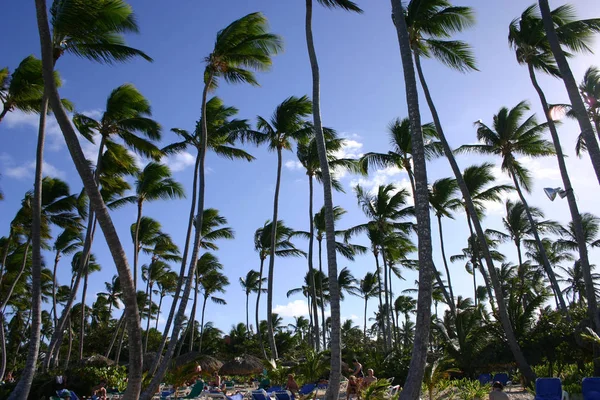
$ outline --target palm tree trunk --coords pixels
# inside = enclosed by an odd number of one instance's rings
[[[0,292],[2,289],[2,278],[4,275],[6,263],[9,251],[9,247],[12,240],[13,234],[13,228],[11,223],[10,231],[8,236],[5,242],[4,248],[3,249],[2,262],[0,265]]]
[[[363,341],[366,345],[367,342],[366,341],[367,335],[366,337],[367,318],[368,298],[366,295],[364,299],[365,301],[364,311],[363,326]]]
[[[199,168],[201,161],[200,151],[198,151],[195,163],[192,190],[192,196],[187,230],[179,276],[176,289],[174,294],[173,299],[167,320],[165,326],[161,342],[157,351],[158,354],[162,354],[167,341],[170,335],[170,329],[174,318],[182,287],[184,282],[187,260],[194,222],[197,194],[197,190],[199,175]],[[160,361],[160,357],[156,357],[149,371],[152,375],[155,373]]]
[[[57,305],[56,297],[57,283],[57,278],[56,280],[57,273],[57,269],[60,257],[60,251],[57,251],[55,256],[54,263],[53,272],[52,293],[53,315],[54,329],[56,329],[58,324]]]
[[[319,269],[320,273],[319,282],[319,297],[321,300],[321,306],[320,304],[322,325],[321,324],[323,339],[323,346],[324,350],[327,346],[326,337],[326,331],[325,324],[326,326],[325,313],[325,300],[323,290],[323,284],[322,279],[323,275],[322,262],[322,239],[318,239],[318,245]],[[314,312],[316,322],[315,329],[317,333],[319,329],[317,313],[317,302],[313,301]],[[314,274],[312,274],[312,283],[311,294],[314,290],[315,283]],[[319,338],[317,335],[316,340],[317,345],[315,350],[319,351]]]
[[[382,258],[383,266],[383,271],[384,283],[383,281],[384,289],[384,297],[385,301],[384,308],[385,315],[384,322],[385,328],[387,335],[386,348],[391,350],[392,346],[392,337],[390,317],[391,307],[391,302],[389,296],[390,295],[388,287],[388,264],[383,246],[382,245],[380,250]]]
[[[86,266],[86,270],[84,272],[84,281],[82,293],[81,307],[80,324],[80,331],[79,354],[79,361],[83,360],[83,350],[85,334],[85,316],[86,302],[85,304],[86,299],[88,283],[88,271]]]
[[[204,324],[205,310],[208,297],[209,296],[205,296],[203,302],[201,321],[200,334],[198,351],[201,353],[202,349],[203,334],[204,328]],[[194,333],[192,330],[192,337]]]
[[[150,322],[152,314],[151,310],[152,308],[152,285],[151,283],[149,287],[148,302],[148,315],[146,329],[146,335],[144,343],[144,354],[147,353],[148,344],[149,336]],[[152,278],[150,275],[147,280],[150,282]]]
[[[48,93],[51,108],[62,131],[68,148],[77,170],[82,180],[92,206],[103,232],[117,269],[122,287],[129,332],[129,363],[128,386],[124,396],[124,400],[137,399],[141,388],[142,372],[142,342],[135,287],[133,283],[125,254],[113,224],[107,208],[95,183],[94,177],[89,168],[78,141],[77,135],[62,105],[53,77],[53,66],[52,47],[45,0],[35,0],[38,28],[40,36],[45,88]],[[21,398],[24,392],[15,394],[16,398]],[[34,356],[35,348],[30,354]]]
[[[255,318],[257,337],[261,351],[265,359],[268,359],[263,341],[262,336],[260,329],[259,311],[260,309],[260,301],[262,290],[262,283],[264,264],[264,260],[265,259],[261,258],[259,272],[259,283],[256,301]]]
[[[0,310],[4,311],[12,296],[14,290],[17,284],[24,272],[26,268],[29,251],[31,244],[31,238],[28,238],[27,243],[26,241],[25,248],[23,258],[20,269],[17,275],[14,279],[5,297],[0,305]]]
[[[438,223],[438,227],[439,231],[441,252],[447,278],[449,294],[451,302],[450,308],[454,315],[456,315],[455,306],[456,305],[451,280],[450,272],[445,251],[442,223],[441,215],[437,215]]]
[[[126,330],[127,325],[128,323],[126,319],[125,323],[125,327],[122,331],[121,334],[119,341],[119,345],[117,349],[115,360],[115,364],[118,365],[122,351],[122,347],[124,342],[124,338]]]
[[[273,292],[274,276],[275,258],[276,234],[278,222],[278,205],[281,179],[282,159],[282,149],[278,145],[277,152],[277,171],[276,182],[273,205],[273,212],[271,236],[271,240],[269,252],[268,280],[267,305],[267,315],[268,337],[271,350],[271,358],[274,360],[278,359],[278,355],[274,335],[272,320],[271,316],[273,303]],[[318,341],[318,335],[316,337]]]
[[[483,262],[481,259],[481,255],[477,252],[475,252],[472,260],[471,260],[473,267],[474,290],[475,296],[475,306],[478,302],[477,297],[477,289],[475,272],[479,270],[484,280],[484,282],[487,292],[491,308],[494,314],[498,313],[497,312],[494,301],[493,289],[490,277],[483,266]],[[473,228],[472,221],[468,208],[465,207],[465,210],[470,234],[469,238],[475,235]],[[487,245],[487,239],[486,241],[486,247]]]
[[[203,222],[203,214],[205,198],[205,166],[207,135],[206,108],[207,96],[209,88],[209,84],[212,80],[212,75],[209,75],[206,80],[205,86],[203,90],[202,101],[201,119],[202,123],[202,133],[201,146],[199,154],[199,184],[197,210],[197,216],[195,220],[196,227],[194,237],[194,242],[192,248],[192,253],[187,273],[187,278],[175,320],[170,342],[165,355],[163,359],[160,363],[156,363],[155,372],[151,381],[140,397],[141,400],[150,400],[156,392],[161,382],[173,356],[181,328],[184,321],[186,308],[194,278],[194,270],[198,261],[199,255],[201,236],[201,229]],[[194,225],[193,214],[193,209],[190,215],[190,223]],[[166,329],[163,338],[163,343],[168,332]],[[157,354],[161,354],[161,349]]]
[[[71,319],[70,313],[67,318],[68,334],[68,346],[67,357],[66,355],[64,366],[65,370],[69,368],[70,359],[72,351],[73,339],[73,335]]]
[[[420,392],[425,370],[431,320],[432,282],[434,270],[432,255],[431,233],[429,207],[429,195],[427,183],[427,174],[417,90],[406,23],[404,17],[404,11],[400,0],[391,0],[392,10],[392,16],[397,32],[403,68],[412,144],[415,182],[415,209],[417,220],[418,252],[419,258],[419,283],[417,305],[417,314],[415,328],[415,336],[409,370],[405,385],[400,395],[400,399],[418,399]]]
[[[578,245],[581,267],[585,280],[590,313],[590,318],[595,321],[597,329],[600,330],[600,321],[598,318],[596,298],[588,255],[587,246],[584,236],[584,232],[581,217],[568,173],[558,133],[554,122],[550,116],[548,104],[545,95],[542,90],[537,81],[533,67],[528,65],[530,77],[533,85],[539,95],[543,110],[546,116],[549,128],[555,149],[560,172],[563,183],[567,196],[568,204]],[[562,307],[565,302],[557,282],[556,286],[557,292],[557,296]],[[588,288],[588,281],[590,284]]]
[[[313,180],[313,175],[308,175],[309,183],[309,236],[310,234],[309,240],[308,259],[309,271],[311,278],[311,293],[313,308],[314,306],[313,312],[316,317],[317,314],[317,296],[314,276],[313,259],[314,233],[314,224],[313,217],[314,219],[313,200],[314,193]],[[320,351],[319,330],[318,318],[317,318],[314,332],[315,334],[316,351]],[[319,239],[319,269],[322,273],[322,257],[321,242]],[[322,309],[323,327],[324,325],[324,304],[322,304]],[[326,347],[324,328],[323,330],[323,346]],[[322,286],[318,295],[322,297]]]
[[[194,298],[189,323],[190,339],[188,351],[192,352],[194,343],[195,329],[195,320],[197,312],[196,313],[197,304],[197,300],[199,288],[199,280],[197,276],[195,277]],[[195,271],[195,275],[197,275],[197,271]]]
[[[6,343],[4,332],[4,314],[1,308],[0,311],[0,349],[2,353],[2,357],[0,363],[0,381],[4,381],[4,375],[6,371],[7,360],[7,356]]]
[[[125,317],[125,313],[123,313],[118,322],[114,333],[109,346],[106,352],[105,356],[106,358],[110,358],[110,354],[113,348],[118,336],[118,334],[123,323]]]
[[[384,293],[382,285],[381,276],[381,269],[379,264],[378,253],[374,252],[376,267],[376,273],[378,285],[378,289],[379,307],[380,312],[383,312],[383,299],[382,294]],[[384,348],[387,352],[387,334],[385,329],[381,329],[383,337]]]
[[[155,329],[158,330],[158,324],[160,316],[162,305],[163,300],[165,296],[164,295],[162,291],[161,290],[160,296],[158,308],[156,321],[155,325]]]
[[[46,117],[48,109],[48,91],[45,87],[41,105],[38,138],[36,153],[36,161],[33,200],[31,205],[32,211],[32,224],[31,228],[32,248],[31,283],[31,293],[32,297],[31,306],[31,313],[32,319],[31,328],[31,332],[29,340],[29,349],[24,369],[17,385],[8,399],[19,399],[28,397],[36,370],[41,337],[41,271],[42,267],[41,250],[41,229],[43,162],[44,143],[45,139]]]
[[[6,103],[3,108],[1,113],[0,114],[0,122],[1,122],[10,110],[10,108],[9,106],[8,108]],[[2,379],[2,376],[0,376],[0,379]]]
[[[331,359],[329,383],[325,398],[329,400],[337,400],[339,396],[339,391],[341,376],[341,325],[340,294],[337,280],[338,276],[336,253],[336,244],[331,180],[320,110],[320,76],[318,62],[313,40],[312,27],[312,0],[306,0],[306,17],[305,22],[306,38],[311,68],[312,78],[313,122],[322,177],[326,230],[326,239],[331,316],[331,326],[330,343]]]
[[[139,253],[140,248],[139,243],[139,235],[140,225],[142,214],[142,208],[143,204],[141,200],[138,200],[137,207],[137,212],[136,227],[134,235],[134,249],[133,272],[133,277],[134,287],[137,288],[138,263]]]
[[[511,173],[515,187],[521,201],[524,204],[526,213],[530,224],[532,233],[535,239],[542,260],[543,266],[550,281],[552,287],[558,299],[561,310],[568,316],[568,310],[565,301],[553,270],[549,262],[545,248],[542,243],[541,239],[538,232],[537,225],[532,215],[528,204],[523,194],[517,179],[515,175]]]
[[[448,159],[464,199],[482,247],[484,257],[498,303],[499,316],[508,341],[509,346],[518,365],[527,381],[535,381],[535,374],[527,362],[515,337],[506,308],[503,300],[501,286],[492,260],[483,229],[481,225],[469,192],[455,158],[443,132],[437,111],[434,104],[422,71],[418,54],[415,52],[415,64],[419,77],[432,117],[446,156]]]
[[[246,295],[246,323],[247,337],[249,340],[250,336],[249,317],[249,292],[247,292]]]
[[[573,111],[576,117],[582,134],[586,143],[588,152],[598,181],[600,182],[600,148],[595,138],[593,127],[586,111],[585,106],[579,92],[578,87],[571,70],[565,55],[560,45],[554,26],[549,5],[548,0],[539,0],[539,5],[549,45],[556,61],[561,76],[568,94]],[[597,328],[600,332],[600,317],[597,315],[593,317],[597,325]]]

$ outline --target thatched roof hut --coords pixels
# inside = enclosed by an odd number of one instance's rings
[[[245,355],[237,358],[226,363],[220,368],[219,373],[222,375],[250,375],[259,374],[263,372],[264,366],[262,360],[254,356],[249,355]]]
[[[197,362],[201,367],[203,372],[212,373],[220,370],[224,363],[215,358],[207,355],[203,355],[197,351],[193,351],[184,354],[178,357],[173,360],[174,365],[178,367],[184,365],[194,362]]]
[[[96,354],[89,357],[85,358],[80,361],[80,365],[87,366],[111,366],[115,364],[115,362],[104,356]]]

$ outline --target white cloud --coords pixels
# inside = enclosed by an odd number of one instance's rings
[[[337,158],[347,158],[356,159],[362,156],[361,150],[364,144],[353,139],[345,139],[341,148],[333,154]]]
[[[7,125],[5,126],[10,129],[20,127],[30,128],[32,134],[37,135],[39,128],[39,115],[34,113],[25,113],[19,110],[15,110],[7,114],[3,122]],[[46,119],[47,148],[52,151],[57,151],[63,148],[64,144],[62,133],[53,115],[49,115]]]
[[[276,305],[272,311],[282,317],[292,317],[305,316],[309,314],[308,303],[304,300],[295,300],[290,302],[286,305]]]
[[[303,168],[303,166],[299,161],[295,160],[289,160],[284,163],[284,165],[285,167],[290,170],[302,170]]]
[[[34,175],[36,165],[34,160],[21,165],[16,165],[10,156],[6,157],[4,153],[1,159],[6,176],[16,179],[21,179],[32,178]],[[66,177],[66,173],[47,162],[43,162],[43,175],[63,179]]]
[[[195,165],[195,157],[189,152],[185,151],[185,152],[178,153],[174,155],[166,157],[165,162],[170,168],[173,172],[177,172],[185,170],[187,168]]]
[[[372,193],[376,193],[379,186],[390,184],[394,184],[397,190],[404,189],[408,190],[408,192],[412,194],[412,191],[409,179],[407,173],[396,166],[388,167],[374,171],[369,177],[356,177],[350,181],[351,188],[358,185]],[[413,199],[411,194],[407,199],[407,203],[411,205],[413,204]]]

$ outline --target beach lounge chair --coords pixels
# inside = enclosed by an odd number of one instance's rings
[[[502,385],[506,386],[509,380],[509,377],[507,373],[499,373],[495,374],[492,380],[494,381],[492,382],[498,382],[502,383]]]
[[[584,400],[600,400],[600,378],[596,377],[588,377],[583,379],[582,384],[582,394]]]
[[[265,389],[265,390],[269,388],[270,386],[270,379],[266,378],[262,380],[261,380],[259,385],[258,387],[259,391],[261,389]]]
[[[310,384],[304,384],[299,390],[299,394],[304,396],[309,394],[313,392],[316,388],[316,384],[312,383],[308,383]]]
[[[228,400],[243,400],[244,397],[243,394],[239,393],[237,393],[231,396],[226,396]]]
[[[480,374],[478,378],[478,381],[483,385],[487,384],[491,382],[492,382],[492,378],[491,374],[487,373],[483,374]]]
[[[317,385],[318,390],[327,390],[328,386],[328,384],[326,383],[321,383]]]
[[[261,390],[252,391],[251,394],[252,400],[270,400],[270,396],[268,395],[266,391],[261,389]]]
[[[274,394],[277,400],[293,400],[294,398],[291,392],[286,390],[281,390],[283,391],[275,391]]]
[[[195,399],[200,397],[201,396],[204,389],[204,382],[200,381],[197,382],[197,383],[193,385],[191,391],[185,396],[181,398],[185,399]]]
[[[561,382],[559,378],[537,378],[535,385],[535,400],[561,400],[563,392]]]
[[[388,393],[387,393],[390,398],[396,395],[400,389],[400,385],[393,385],[388,388]]]
[[[281,391],[284,389],[280,386],[273,386],[269,388],[265,391],[269,394],[273,394],[272,393]]]

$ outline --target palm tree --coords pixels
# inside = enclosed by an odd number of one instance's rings
[[[534,237],[542,258],[544,267],[553,288],[558,297],[561,309],[567,313],[566,304],[562,295],[554,274],[547,260],[541,241],[536,223],[522,191],[521,186],[530,192],[532,183],[530,172],[516,159],[517,155],[532,157],[539,157],[554,154],[554,150],[549,142],[543,139],[541,135],[546,128],[545,124],[539,125],[533,115],[523,121],[524,113],[530,109],[528,103],[523,101],[510,110],[504,107],[494,116],[494,122],[491,129],[481,121],[476,122],[478,140],[482,143],[480,144],[461,146],[460,151],[475,151],[485,154],[500,155],[502,159],[501,169],[509,174],[513,181],[515,188],[524,207]]]
[[[224,299],[214,296],[215,293],[224,293],[226,285],[229,285],[229,281],[227,277],[219,272],[214,270],[211,270],[202,276],[203,303],[201,321],[201,327],[198,352],[202,352],[202,340],[204,325],[204,319],[207,300],[210,298],[213,303],[223,305],[227,303]]]
[[[90,254],[89,259],[84,268],[83,275],[84,279],[83,283],[81,304],[80,325],[79,352],[79,361],[83,360],[83,351],[85,334],[86,308],[86,300],[88,285],[88,280],[90,273],[101,271],[101,266],[96,262],[93,254]],[[72,268],[74,273],[77,273],[76,269],[82,266],[80,258],[84,256],[83,252],[79,252],[74,255],[72,262]]]
[[[583,227],[583,243],[587,246],[593,248],[600,247],[600,240],[599,236],[600,232],[600,218],[590,213],[581,213],[581,219]],[[574,251],[578,249],[578,240],[573,222],[569,222],[566,228],[562,227],[559,231],[561,237],[556,243],[563,249]]]
[[[370,152],[363,155],[360,160],[360,164],[361,170],[366,174],[370,168],[380,168],[397,167],[406,171],[408,175],[413,195],[415,192],[415,185],[413,169],[411,162],[412,158],[412,144],[410,128],[410,122],[408,118],[397,118],[388,125],[389,142],[392,150],[387,153],[378,153]],[[422,126],[422,131],[424,142],[424,153],[427,160],[443,155],[443,150],[440,143],[437,139],[437,133],[432,123],[429,123]]]
[[[279,52],[282,48],[282,41],[280,37],[269,32],[266,18],[260,13],[251,13],[233,22],[225,28],[218,32],[213,51],[205,58],[206,66],[204,72],[204,86],[201,104],[201,136],[200,143],[208,144],[207,96],[209,91],[217,88],[219,77],[230,83],[248,83],[252,85],[259,85],[252,71],[265,71],[271,66],[271,56]],[[194,239],[194,245],[188,271],[188,277],[176,319],[172,337],[178,338],[193,279],[192,271],[198,259],[200,233],[197,229]],[[151,382],[142,395],[142,399],[146,400],[151,398],[156,391],[169,365],[169,361],[175,349],[176,341],[171,339],[167,353],[157,372],[158,358],[151,370],[155,373]],[[198,218],[197,225],[202,226],[202,218],[204,206],[205,180],[205,166],[206,146],[202,145],[200,153],[200,161],[198,167],[200,178],[197,211]],[[162,351],[166,338],[166,332],[159,350]],[[192,211],[190,219],[194,218]],[[184,260],[186,255],[184,250]]]
[[[448,283],[449,297],[451,310],[455,315],[455,301],[447,259],[445,252],[444,241],[442,226],[442,217],[454,219],[452,212],[461,206],[460,201],[455,197],[459,189],[456,180],[451,178],[442,178],[433,183],[430,190],[429,201],[438,221],[438,228],[440,240],[440,246]]]
[[[254,240],[255,249],[259,254],[260,265],[259,272],[259,285],[257,295],[255,317],[257,329],[257,333],[260,346],[264,347],[259,328],[259,319],[260,295],[262,291],[262,281],[264,266],[264,262],[271,253],[271,248],[275,249],[275,255],[281,257],[292,257],[307,256],[304,252],[296,248],[290,240],[294,233],[292,229],[285,226],[282,219],[276,224],[274,224],[270,221],[266,221],[264,226],[255,231]],[[273,231],[273,225],[276,225],[275,241],[272,239]],[[263,348],[263,355],[267,358],[266,352]]]
[[[166,165],[154,162],[150,162],[136,175],[135,190],[135,195],[123,198],[121,203],[132,203],[137,205],[137,218],[135,223],[135,227],[133,241],[134,245],[133,278],[137,286],[137,272],[140,244],[139,236],[141,225],[143,203],[147,201],[175,199],[185,197],[183,186],[171,178],[171,173],[170,168]]]
[[[585,282],[580,261],[575,261],[572,267],[567,267],[557,266],[566,274],[566,278],[560,278],[559,281],[568,285],[567,287],[563,289],[563,294],[566,296],[572,295],[571,305],[577,304],[582,305],[585,303],[586,294]],[[597,282],[600,278],[600,274],[596,273],[592,273],[592,277]],[[596,287],[594,289],[596,296],[600,296],[600,288]]]
[[[159,318],[161,312],[163,299],[168,295],[173,295],[175,292],[177,287],[178,277],[179,275],[174,271],[170,271],[157,280],[157,284],[159,297],[158,311],[156,321],[155,329],[159,330],[158,329]]]
[[[122,295],[121,290],[120,283],[120,279],[118,275],[114,275],[111,280],[111,282],[105,282],[105,292],[99,292],[97,296],[101,296],[105,297],[109,305],[109,315],[112,315],[112,308],[120,308],[120,299]]]
[[[170,272],[170,268],[168,264],[161,260],[157,259],[152,261],[149,265],[142,265],[142,279],[147,283],[146,294],[148,307],[151,307],[152,303],[152,296],[154,284],[168,273]],[[144,343],[144,353],[147,352],[148,341],[149,337],[151,314],[149,314],[147,319],[146,332],[146,337]]]
[[[64,109],[54,81],[54,64],[65,51],[95,61],[110,63],[117,61],[125,61],[133,57],[140,56],[150,60],[143,52],[126,46],[123,33],[138,31],[131,7],[122,0],[102,0],[91,3],[80,0],[70,0],[55,2],[51,10],[53,31],[51,35],[48,19],[46,0],[36,0],[36,11],[38,30],[40,36],[45,94],[55,115],[79,174],[81,176],[95,212],[103,230],[123,284],[125,304],[129,311],[130,348],[129,375],[127,398],[137,396],[141,387],[141,332],[137,312],[134,286],[128,278],[129,268],[110,217],[84,157],[75,132]],[[33,305],[32,344],[29,348],[28,361],[23,376],[10,398],[22,398],[28,395],[35,370],[35,365],[39,348],[39,326],[40,322],[39,301],[39,258],[36,253],[36,262],[33,269],[34,273]],[[40,116],[40,131],[36,162],[36,197],[41,198],[41,170],[46,106],[43,101]]]
[[[596,134],[600,137],[600,68],[592,66],[585,71],[583,80],[578,87],[585,102],[590,120],[593,122],[596,129]]]
[[[9,111],[19,110],[26,113],[39,113],[41,110],[44,88],[44,84],[42,74],[42,62],[33,55],[29,55],[24,59],[21,62],[11,75],[6,67],[0,70],[0,101],[3,105],[0,114],[0,123]],[[54,71],[54,78],[57,87],[63,86],[58,71]],[[73,106],[68,100],[63,99],[62,103],[64,107],[71,111],[73,110]]]
[[[368,300],[373,297],[377,296],[379,289],[377,283],[377,278],[375,274],[371,272],[367,272],[364,277],[360,281],[358,286],[357,286],[355,291],[350,293],[357,295],[362,298],[365,302],[364,311],[363,334],[363,338],[366,344],[366,332],[367,314]]]
[[[58,322],[56,296],[57,284],[57,280],[56,278],[58,265],[62,255],[66,255],[71,254],[76,251],[82,246],[81,227],[74,228],[67,228],[60,233],[56,238],[53,247],[55,252],[53,272],[53,284],[52,288],[53,306],[53,315],[54,329],[56,329]]]
[[[243,159],[251,162],[255,158],[242,149],[235,147],[235,143],[240,133],[249,130],[249,125],[247,121],[233,118],[238,112],[237,108],[225,105],[219,97],[213,97],[206,104],[207,134],[207,148],[219,156],[230,159]],[[173,143],[162,149],[165,154],[170,154],[184,151],[188,148],[194,148],[196,153],[189,218],[178,281],[170,311],[166,323],[163,338],[159,347],[159,352],[164,349],[182,289],[194,221],[196,208],[197,191],[202,150],[202,120],[196,122],[196,127],[193,133],[183,129],[175,128],[171,130],[183,139],[182,141]]]
[[[579,28],[584,28],[587,36],[581,31],[567,32],[567,35],[561,35],[562,21],[558,18],[554,18],[549,6],[548,0],[539,0],[539,5],[543,26],[546,32],[547,44],[555,60],[558,71],[563,81],[580,128],[581,133],[585,141],[596,176],[600,183],[600,147],[595,139],[593,127],[586,111],[585,107],[566,57],[570,54],[564,52],[561,46],[565,44],[564,39],[572,34],[579,44],[575,46],[578,50],[587,49],[586,43],[589,38],[589,33],[600,31],[600,23],[598,19],[594,20],[580,21]],[[585,271],[586,277],[586,285],[591,295],[593,284],[589,275]],[[574,13],[571,6],[566,5],[564,9],[570,18]],[[600,330],[600,317],[596,313],[594,319],[597,329]],[[591,299],[590,311],[595,313],[596,305],[595,299]],[[571,18],[567,22],[574,22]]]
[[[249,297],[251,293],[259,293],[259,286],[262,286],[267,280],[266,278],[262,278],[258,272],[254,270],[249,270],[245,278],[241,277],[239,278],[239,282],[244,291],[246,295],[246,329],[248,336],[250,335],[249,316]],[[268,289],[260,289],[261,293],[265,293]]]
[[[410,47],[410,38],[403,5],[400,0],[391,0],[392,12],[392,19],[396,28],[403,68],[406,96],[410,126],[414,170],[415,190],[414,196],[417,221],[417,230],[419,253],[419,283],[417,325],[418,333],[413,343],[413,351],[406,383],[401,394],[401,398],[413,399],[419,396],[425,370],[431,314],[431,299],[432,291],[431,284],[435,268],[432,259],[432,247],[431,240],[426,161],[417,87]]]
[[[270,253],[268,272],[267,315],[272,315],[272,295],[275,260],[276,229],[278,222],[279,190],[280,191],[282,163],[282,150],[292,150],[292,142],[299,142],[307,140],[310,128],[306,126],[304,119],[310,113],[311,101],[305,96],[299,97],[291,96],[279,104],[269,120],[258,116],[257,128],[263,135],[255,135],[250,139],[258,143],[267,143],[269,150],[277,152],[276,186],[275,186]],[[268,325],[268,333],[272,359],[278,358],[273,329],[270,323],[270,319],[267,319]],[[315,324],[315,337],[318,338],[318,325]]]
[[[312,24],[312,0],[306,0],[306,11],[305,26],[306,38],[312,75],[313,121],[318,152],[322,174],[322,178],[324,193],[324,204],[326,211],[326,223],[327,227],[326,234],[329,277],[332,282],[330,290],[333,297],[331,307],[332,316],[331,370],[326,398],[330,400],[337,398],[341,376],[341,335],[340,328],[341,322],[339,300],[339,291],[336,285],[337,269],[335,243],[335,234],[332,193],[332,183],[329,169],[325,136],[321,118],[320,104],[320,72],[313,39]],[[352,0],[316,0],[321,4],[329,8],[341,8],[347,11],[363,12]],[[318,339],[318,331],[315,335]]]
[[[591,270],[586,247],[583,241],[583,224],[571,183],[568,173],[556,126],[551,116],[550,110],[545,95],[536,79],[535,70],[540,70],[556,77],[560,77],[560,72],[552,53],[541,17],[536,6],[536,4],[527,8],[521,16],[520,22],[514,20],[511,24],[509,30],[509,41],[516,52],[518,63],[527,64],[531,81],[540,99],[554,146],[561,176],[566,193],[573,226],[576,234],[580,238],[578,250],[583,271],[585,275]],[[593,32],[600,32],[600,19],[588,20],[577,20],[574,16],[574,9],[568,5],[564,5],[552,11],[552,18],[556,26],[555,35],[562,46],[571,51],[591,51],[590,46]],[[595,150],[598,151],[598,145],[591,129],[588,138],[594,142]],[[582,128],[582,134],[586,142],[584,131]],[[562,294],[558,293],[559,301]],[[554,287],[555,291],[561,289]]]

